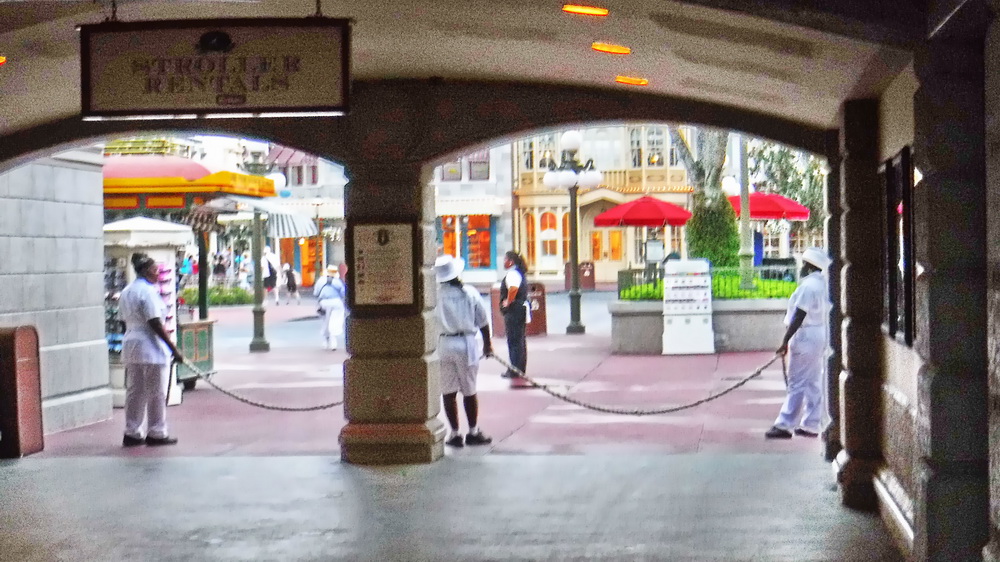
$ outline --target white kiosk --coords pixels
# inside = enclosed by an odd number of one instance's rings
[[[106,318],[108,336],[112,395],[114,407],[125,407],[125,378],[124,367],[119,360],[120,346],[120,336],[113,327],[124,328],[117,316],[117,298],[123,286],[137,278],[129,260],[134,252],[146,253],[160,265],[159,287],[161,296],[167,309],[167,317],[164,327],[176,342],[177,332],[177,320],[176,266],[177,252],[192,244],[194,240],[191,227],[144,217],[136,217],[105,224],[104,229],[105,266]],[[172,366],[169,391],[169,406],[181,403],[182,389],[177,385],[176,366]]]
[[[702,259],[690,260],[669,260],[664,264],[663,287],[664,308],[663,313],[664,327],[663,332],[662,355],[686,354],[715,354],[714,336],[712,321],[712,287],[709,261]]]

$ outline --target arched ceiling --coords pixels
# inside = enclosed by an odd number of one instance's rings
[[[549,0],[511,0],[496,2],[469,0],[328,0],[322,4],[325,16],[353,18],[352,69],[354,78],[373,80],[388,78],[431,78],[523,82],[634,89],[613,83],[616,74],[645,76],[651,83],[641,91],[698,100],[781,117],[813,127],[834,128],[842,100],[876,94],[911,60],[907,47],[920,41],[924,18],[919,0],[828,0],[825,4],[803,0],[684,0],[622,0],[592,3],[611,8],[607,18],[568,15],[560,10],[562,2]],[[101,22],[110,11],[108,0],[7,1],[0,3],[0,54],[9,58],[0,71],[0,137],[80,113],[79,40],[75,25]],[[116,14],[122,21],[231,17],[301,17],[315,13],[315,0],[120,0]],[[594,40],[631,46],[633,54],[624,57],[597,53],[588,48]]]

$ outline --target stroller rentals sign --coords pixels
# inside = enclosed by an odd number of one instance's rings
[[[344,115],[348,109],[350,19],[314,18],[286,18],[152,21],[148,22],[110,22],[81,26],[82,114],[86,120],[221,117],[275,117]]]

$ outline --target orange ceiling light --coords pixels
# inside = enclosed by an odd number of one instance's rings
[[[599,42],[594,42],[591,46],[593,50],[600,52],[618,55],[626,55],[631,54],[631,49],[628,47],[614,44]]]
[[[628,85],[639,86],[645,86],[649,83],[648,79],[638,77],[624,76],[620,75],[615,78],[615,82]]]
[[[599,16],[607,16],[609,13],[609,9],[592,6],[569,4],[564,4],[562,8],[564,12],[580,15]]]
[[[0,56],[0,66],[2,66],[7,62],[7,58],[4,56]]]

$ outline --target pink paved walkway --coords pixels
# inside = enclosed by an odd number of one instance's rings
[[[484,361],[480,373],[481,427],[495,439],[491,447],[449,450],[449,454],[474,455],[491,453],[564,454],[744,452],[769,453],[808,452],[819,454],[821,446],[817,439],[797,438],[786,441],[765,441],[761,435],[771,424],[783,400],[784,388],[779,363],[771,367],[760,377],[716,401],[683,412],[645,417],[614,415],[590,411],[556,399],[537,389],[510,389],[508,381],[499,376],[504,369],[495,361]],[[196,456],[337,454],[337,435],[344,422],[342,407],[307,413],[273,412],[246,406],[199,382],[197,390],[185,393],[183,404],[168,410],[172,433],[182,440],[177,447],[121,449],[123,410],[115,410],[113,420],[49,436],[42,456],[110,455],[117,456]],[[611,356],[609,339],[601,335],[529,337],[529,374],[540,382],[558,386],[580,400],[614,407],[651,409],[691,402],[723,389],[747,375],[772,357],[767,352],[700,356]],[[216,383],[257,401],[292,406],[313,405],[342,399],[344,352],[320,350],[311,339],[283,347],[275,345],[270,353],[250,354],[244,346],[218,351]],[[310,315],[311,305],[268,308],[269,326]],[[247,310],[223,309],[211,311],[220,324],[246,321]],[[494,346],[506,356],[505,341],[497,339]]]

